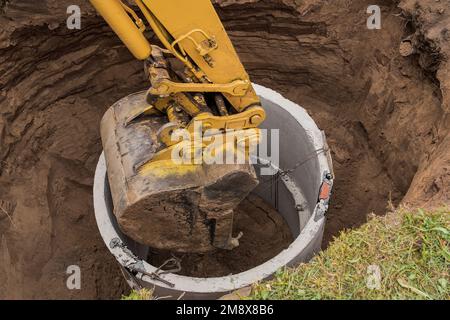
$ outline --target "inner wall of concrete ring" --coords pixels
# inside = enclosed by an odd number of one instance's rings
[[[294,266],[308,261],[320,250],[326,218],[323,215],[323,207],[317,206],[318,198],[324,175],[333,171],[324,133],[317,127],[314,121],[302,107],[284,98],[273,90],[254,84],[257,93],[261,98],[262,104],[267,113],[267,119],[261,128],[266,129],[279,129],[280,143],[280,159],[279,168],[283,170],[296,169],[278,179],[265,176],[261,178],[261,184],[254,192],[276,207],[285,219],[296,239],[289,247],[267,262],[247,271],[230,276],[214,278],[195,278],[171,274],[160,275],[161,281],[140,273],[136,275],[131,274],[129,268],[130,264],[137,265],[144,269],[147,275],[157,271],[157,267],[148,264],[145,260],[148,252],[148,248],[133,241],[121,232],[114,217],[106,172],[104,154],[100,158],[95,175],[94,190],[94,204],[97,223],[103,240],[120,265],[127,282],[134,288],[148,288],[154,290],[154,295],[158,297],[193,299],[216,299],[230,292],[249,286],[254,283],[269,278],[279,269],[285,266]]]

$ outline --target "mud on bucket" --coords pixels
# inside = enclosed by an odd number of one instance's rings
[[[260,128],[271,129],[270,139],[279,135],[279,160],[271,162],[270,149],[265,160],[260,154],[259,164],[255,167],[261,184],[254,190],[252,196],[263,200],[267,206],[275,208],[282,221],[286,224],[292,240],[272,258],[246,270],[224,276],[217,276],[204,274],[200,276],[181,275],[178,269],[166,273],[160,263],[153,265],[149,258],[150,248],[134,241],[122,233],[117,223],[113,210],[104,155],[100,157],[95,174],[94,191],[94,204],[96,220],[103,240],[118,262],[129,285],[133,288],[148,288],[154,291],[154,296],[163,297],[193,299],[216,299],[230,292],[249,286],[254,283],[271,277],[277,270],[285,266],[293,266],[309,260],[320,250],[333,178],[332,165],[324,133],[318,127],[304,109],[271,90],[255,84],[256,91],[267,114],[267,119]]]

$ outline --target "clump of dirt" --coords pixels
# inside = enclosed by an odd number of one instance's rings
[[[173,257],[180,261],[181,270],[177,274],[188,276],[203,278],[227,276],[227,275],[240,273],[255,267],[271,259],[280,253],[282,250],[287,249],[294,239],[287,224],[278,212],[262,199],[254,195],[250,195],[239,205],[235,211],[235,219],[233,225],[233,230],[242,234],[240,241],[240,246],[231,251],[221,250],[204,254],[187,254],[174,256],[170,253],[164,252],[152,251],[149,253],[148,262],[155,266],[162,266],[164,262]]]
[[[217,8],[244,64],[255,82],[273,88],[307,109],[327,135],[333,155],[336,175],[335,191],[325,234],[325,246],[341,229],[362,225],[370,212],[384,214],[387,205],[439,206],[449,202],[450,172],[450,95],[449,36],[450,14],[448,1],[381,0],[382,26],[381,30],[367,30],[366,11],[372,1],[278,0],[217,0]],[[117,298],[127,287],[116,264],[98,234],[93,214],[91,189],[96,161],[100,153],[99,122],[107,107],[122,97],[147,87],[141,63],[134,60],[103,20],[95,15],[87,0],[46,0],[40,1],[10,0],[0,2],[0,199],[4,205],[0,217],[0,298]],[[82,11],[82,30],[68,30],[65,23],[67,6],[79,4]],[[71,265],[79,265],[82,273],[82,290],[68,290],[66,268]],[[413,54],[403,57],[398,50],[404,39],[411,39]]]

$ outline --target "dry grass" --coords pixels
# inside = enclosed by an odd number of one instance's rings
[[[153,295],[151,290],[146,289],[143,289],[139,290],[132,290],[132,292],[127,296],[122,296],[121,300],[153,300]]]
[[[255,285],[251,298],[258,299],[450,299],[449,273],[450,269],[450,211],[447,207],[433,212],[421,210],[410,212],[404,209],[384,217],[372,217],[367,224],[356,230],[343,232],[331,245],[328,249],[317,256],[309,264],[304,264],[295,269],[280,270],[272,281]],[[381,272],[381,279],[379,287],[369,285],[371,277],[370,266],[377,266]]]

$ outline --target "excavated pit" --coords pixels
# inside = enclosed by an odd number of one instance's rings
[[[147,260],[148,263],[155,266],[162,266],[164,262],[173,257],[180,261],[181,270],[175,273],[180,275],[198,278],[221,277],[233,274],[237,274],[254,268],[273,258],[288,247],[293,242],[294,238],[288,225],[279,213],[269,204],[260,197],[254,195],[250,195],[239,205],[235,211],[235,220],[233,225],[233,229],[243,233],[240,242],[240,246],[231,251],[223,250],[217,250],[213,252],[204,254],[178,254],[150,249]]]
[[[388,205],[439,206],[449,202],[450,160],[449,36],[450,14],[447,1],[382,1],[382,30],[367,30],[366,25],[368,1],[281,1],[218,0],[218,10],[242,60],[255,82],[276,90],[305,108],[327,135],[333,158],[336,177],[334,194],[325,231],[324,247],[344,228],[352,228],[364,224],[369,213],[384,214]],[[108,106],[122,97],[146,88],[142,65],[135,61],[100,18],[95,16],[87,1],[41,1],[12,0],[0,2],[0,146],[0,256],[0,298],[117,298],[128,288],[113,258],[104,246],[95,224],[92,202],[92,189],[95,167],[100,154],[99,123]],[[65,23],[67,5],[80,4],[83,14],[81,30],[67,30]],[[65,285],[69,265],[80,265],[83,277],[82,290],[70,292]],[[402,40],[412,35],[415,54],[403,58],[398,49]]]

